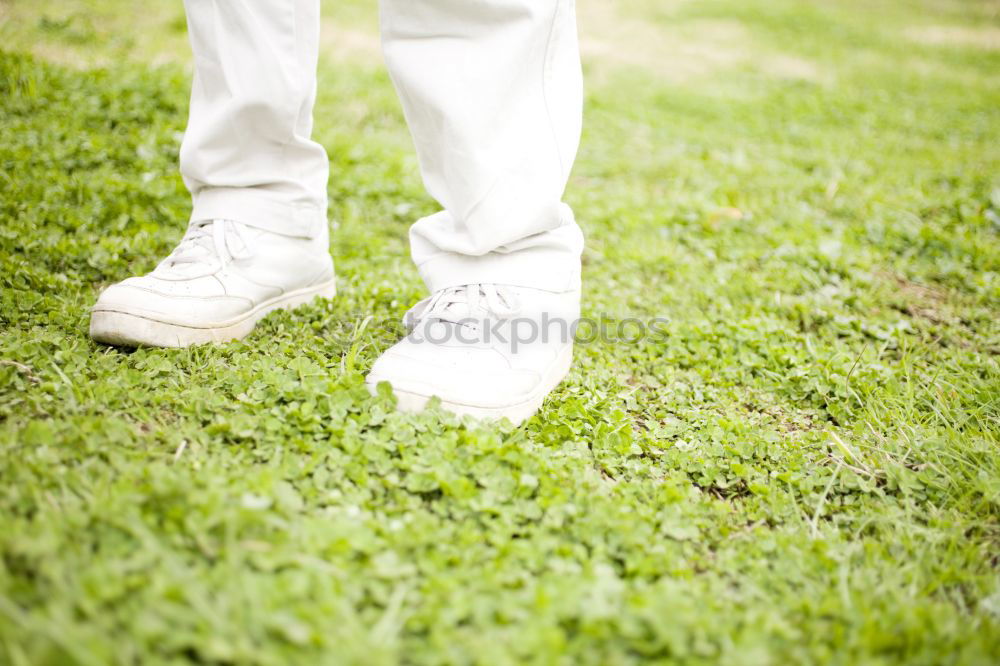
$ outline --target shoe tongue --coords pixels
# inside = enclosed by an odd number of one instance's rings
[[[420,322],[438,322],[476,328],[480,322],[504,317],[503,311],[493,311],[498,295],[494,292],[492,298],[481,285],[474,284],[461,287],[452,288],[420,303],[409,311],[404,319],[408,326],[416,326]],[[500,297],[502,306],[506,305],[504,297]],[[470,294],[471,289],[477,290]]]
[[[212,225],[218,222],[207,222],[191,228],[176,248],[165,259],[157,268],[181,274],[194,273],[204,270],[205,264],[210,263],[217,258],[218,254],[212,232]]]
[[[468,303],[463,301],[464,302],[453,302],[435,312],[438,315],[445,315],[449,317],[460,318],[471,317],[476,315],[473,308],[470,307]],[[476,308],[474,309],[481,310],[481,308]]]
[[[456,290],[450,295],[446,297],[446,301],[436,307],[432,315],[446,320],[455,321],[470,318],[481,318],[488,317],[489,313],[485,306],[485,296],[478,285],[470,285]],[[470,289],[479,290],[478,298],[469,294]],[[477,301],[476,306],[470,305],[470,299]]]
[[[214,257],[216,253],[213,238],[209,235],[205,235],[189,240],[184,250],[183,257],[180,263],[184,263],[184,259],[190,258],[196,261],[199,259],[210,259]]]

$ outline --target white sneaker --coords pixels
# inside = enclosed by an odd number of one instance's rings
[[[441,290],[418,304],[407,313],[405,321],[411,333],[378,358],[366,380],[371,392],[382,381],[390,382],[399,409],[410,412],[422,409],[433,395],[440,397],[442,409],[487,420],[505,418],[516,424],[530,417],[541,405],[544,399],[567,374],[572,361],[573,334],[579,315],[580,291],[558,293],[520,287],[486,284],[472,284]]]
[[[90,335],[94,340],[115,345],[174,347],[239,339],[249,334],[259,320],[274,309],[295,307],[318,297],[332,297],[335,293],[333,265],[328,248],[328,231],[325,226],[314,238],[299,238],[280,235],[227,220],[192,222],[177,248],[148,275],[130,278],[104,289],[92,309]]]

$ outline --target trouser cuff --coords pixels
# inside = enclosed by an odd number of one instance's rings
[[[581,256],[583,245],[583,234],[574,221],[570,220],[567,225],[535,235],[516,244],[517,249],[502,249],[477,256],[448,252],[437,252],[418,260],[418,271],[432,293],[445,288],[478,283],[502,284],[560,292],[579,289],[581,280]]]
[[[249,188],[211,188],[199,191],[194,197],[194,206],[191,217],[192,222],[213,219],[233,220],[253,227],[288,236],[310,238],[316,237],[327,223],[325,202],[321,205],[313,203],[290,203],[278,200],[273,193]]]

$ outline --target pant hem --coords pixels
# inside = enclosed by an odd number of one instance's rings
[[[446,288],[479,283],[490,283],[540,289],[555,292],[563,292],[578,289],[580,285],[581,275],[579,258],[552,259],[551,252],[524,250],[519,252],[506,254],[492,253],[481,256],[473,256],[444,253],[435,256],[418,267],[421,276],[432,293]]]
[[[213,188],[201,190],[194,198],[194,205],[191,217],[192,222],[213,219],[233,220],[253,227],[288,236],[310,238],[316,237],[326,223],[325,206],[308,203],[290,203],[278,201],[272,193],[246,188]]]

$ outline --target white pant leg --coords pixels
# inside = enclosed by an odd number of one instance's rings
[[[560,202],[577,151],[582,117],[582,80],[573,0],[380,0],[384,54],[415,142],[426,188],[445,210],[419,221],[411,228],[411,254],[431,291],[466,283],[491,282],[558,290],[574,288],[578,282],[583,238],[569,208]]]
[[[320,18],[319,0],[185,0],[195,71],[188,126],[181,149],[181,174],[194,199],[193,219],[232,219],[271,231],[296,236],[311,236],[326,224],[326,190],[329,166],[323,147],[310,139],[315,92]]]

